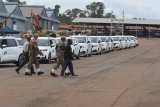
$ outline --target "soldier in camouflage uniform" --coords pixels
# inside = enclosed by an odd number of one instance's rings
[[[66,38],[65,37],[61,37],[61,41],[57,44],[56,48],[56,52],[57,60],[56,65],[54,65],[52,71],[50,73],[51,76],[55,77],[59,76],[55,73],[56,71],[59,67],[61,65],[63,68],[64,58],[64,54],[65,46],[65,42]],[[62,71],[61,70],[61,72],[62,72]]]
[[[38,63],[37,56],[38,54],[43,55],[43,53],[39,50],[37,41],[36,40],[38,39],[38,35],[36,34],[34,35],[33,36],[33,40],[30,41],[28,49],[29,51],[29,62],[27,66],[27,68],[25,74],[26,75],[32,75],[30,72],[31,67],[34,63],[35,64],[37,73],[38,73],[38,75],[44,74],[45,73],[41,71],[39,65],[39,61]]]
[[[19,70],[29,61],[28,52],[28,46],[31,40],[31,35],[26,35],[26,38],[27,40],[24,45],[23,49],[23,53],[24,59],[22,63],[18,66],[19,67],[14,70],[19,74]],[[34,74],[35,74],[33,66],[31,66],[31,73]]]

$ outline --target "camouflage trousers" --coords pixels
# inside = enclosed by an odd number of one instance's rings
[[[65,59],[59,56],[57,56],[57,61],[55,65],[54,64],[53,69],[57,70],[61,64],[62,67],[63,66],[64,60]]]
[[[30,55],[29,60],[27,67],[29,69],[31,69],[32,65],[35,64],[37,70],[39,68],[39,64],[38,60],[36,56],[31,56]]]

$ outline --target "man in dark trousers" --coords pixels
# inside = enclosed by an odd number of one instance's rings
[[[63,69],[64,58],[65,44],[66,37],[62,36],[61,39],[61,41],[57,44],[56,49],[57,62],[56,63],[53,67],[51,73],[50,71],[50,75],[54,77],[58,77],[57,73],[56,75],[57,70],[60,66],[61,65]],[[62,72],[62,71],[61,70],[61,72]]]
[[[19,67],[14,70],[19,74],[21,74],[19,72],[22,67],[29,61],[28,50],[28,46],[31,39],[31,36],[30,35],[26,35],[26,38],[27,40],[24,45],[23,50],[23,58],[24,56],[23,62],[18,66]],[[34,74],[35,74],[33,66],[31,66],[31,73]]]
[[[73,68],[72,59],[73,59],[71,46],[72,42],[72,39],[68,39],[67,42],[67,44],[65,48],[64,55],[64,63],[63,68],[61,74],[61,76],[67,77],[64,75],[64,72],[68,66],[71,76],[72,74],[72,77],[76,77],[77,76],[74,72]]]

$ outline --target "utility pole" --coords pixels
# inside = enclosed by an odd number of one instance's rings
[[[125,15],[124,17],[124,12],[123,10],[122,17],[122,37],[124,34],[124,21]]]
[[[110,31],[110,36],[112,36],[113,28],[113,19],[112,14],[113,16],[113,11],[111,11],[111,18]]]

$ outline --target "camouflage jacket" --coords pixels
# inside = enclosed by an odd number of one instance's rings
[[[58,57],[60,57],[64,58],[65,45],[66,44],[62,41],[61,41],[57,44],[56,49],[56,53]]]
[[[36,55],[41,54],[43,53],[39,50],[37,41],[35,40],[31,40],[28,46],[29,56],[38,56]]]

